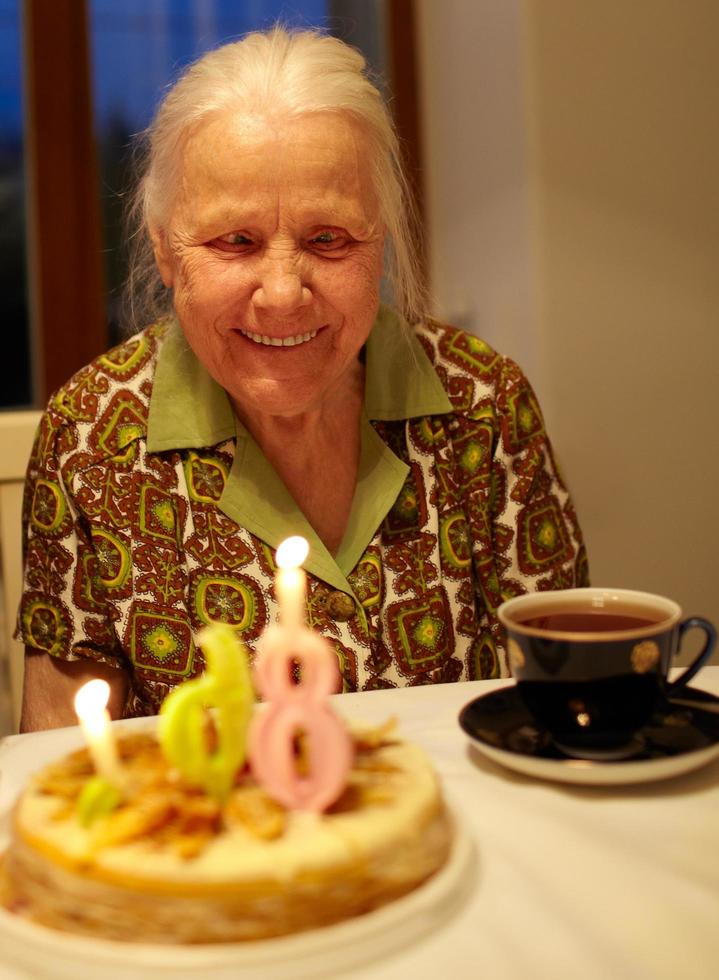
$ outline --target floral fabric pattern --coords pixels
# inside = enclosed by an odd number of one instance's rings
[[[204,661],[192,638],[201,627],[216,621],[230,624],[250,650],[277,612],[273,588],[274,560],[272,547],[227,516],[218,506],[234,459],[235,441],[153,453],[145,447],[155,365],[167,326],[152,326],[85,367],[52,398],[40,424],[28,469],[24,504],[25,578],[16,634],[26,646],[64,659],[91,658],[126,670],[132,682],[127,715],[155,713],[172,686],[203,671]],[[381,440],[409,467],[406,482],[347,579],[352,592],[343,593],[316,576],[308,575],[308,623],[327,638],[338,656],[345,691],[504,676],[509,672],[496,609],[505,598],[533,590],[564,588],[588,583],[586,557],[574,508],[557,469],[536,398],[520,369],[479,339],[431,321],[414,329],[451,402],[452,413],[396,420],[370,419]]]

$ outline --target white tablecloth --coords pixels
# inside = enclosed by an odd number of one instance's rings
[[[374,723],[396,715],[403,736],[422,745],[434,761],[452,802],[458,807],[475,840],[478,862],[470,895],[454,917],[411,947],[347,975],[356,980],[435,980],[469,976],[491,980],[624,980],[714,980],[719,974],[719,759],[690,774],[655,783],[615,788],[573,786],[540,781],[503,770],[477,753],[457,724],[458,711],[468,701],[506,682],[487,681],[340,696],[335,705],[345,716]],[[58,740],[58,732],[9,737],[0,749],[0,809],[5,809],[26,775]],[[719,694],[719,666],[703,669],[693,684]],[[2,761],[12,746],[12,772]]]

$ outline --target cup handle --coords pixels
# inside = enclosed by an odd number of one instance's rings
[[[706,641],[702,649],[694,660],[677,679],[667,685],[667,691],[669,695],[673,694],[682,689],[696,674],[708,659],[713,651],[717,637],[716,629],[710,622],[701,617],[690,617],[680,623],[678,648],[680,649],[683,638],[690,629],[698,628],[704,631],[706,637]]]

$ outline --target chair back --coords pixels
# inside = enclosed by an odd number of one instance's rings
[[[17,731],[22,700],[22,687],[24,667],[24,647],[13,636],[23,580],[21,522],[22,499],[25,473],[30,452],[41,414],[38,410],[0,411],[0,736]]]

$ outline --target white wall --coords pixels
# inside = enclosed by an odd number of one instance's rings
[[[537,308],[533,287],[530,254],[529,193],[520,4],[512,0],[452,0],[441,2],[418,0],[418,41],[420,60],[430,275],[438,312],[520,360],[527,373],[537,377],[540,357]]]
[[[456,318],[522,363],[537,389],[586,534],[593,582],[654,590],[676,597],[687,611],[719,619],[719,285],[719,129],[717,117],[719,6],[714,0],[448,0],[418,0],[418,28],[422,69],[430,266],[439,314]]]

